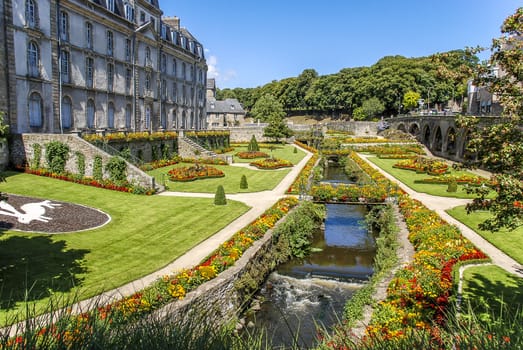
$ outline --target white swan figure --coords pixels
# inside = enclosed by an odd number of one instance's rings
[[[57,207],[61,206],[61,204],[53,203],[49,200],[44,201],[35,203],[26,203],[19,208],[24,212],[21,212],[5,201],[0,201],[0,215],[4,215],[16,217],[20,223],[27,224],[34,220],[40,221],[45,223],[49,222],[52,218],[44,216],[47,208],[53,209]]]

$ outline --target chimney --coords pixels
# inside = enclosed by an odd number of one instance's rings
[[[163,22],[173,29],[178,30],[180,29],[180,20],[178,17],[174,16],[172,17],[164,17],[162,18]]]

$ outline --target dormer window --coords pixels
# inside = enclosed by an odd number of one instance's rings
[[[114,12],[115,8],[115,4],[114,0],[107,0],[107,9],[112,12]]]
[[[230,106],[231,111],[232,110],[236,109],[235,108],[235,107],[232,103]]]
[[[211,102],[210,107],[212,110],[213,108],[214,110],[215,106],[214,102]]]

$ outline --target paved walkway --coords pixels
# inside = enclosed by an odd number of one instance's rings
[[[412,198],[420,201],[428,208],[435,211],[443,219],[447,222],[458,227],[464,237],[470,240],[475,246],[481,250],[491,258],[493,264],[497,265],[507,271],[523,278],[523,266],[490,243],[474,231],[462,223],[447,214],[446,210],[458,206],[464,205],[471,201],[470,199],[463,199],[435,196],[423,193],[417,192],[413,190],[368,160],[368,155],[359,154],[361,158],[368,162],[369,165],[378,170],[386,177],[390,180],[396,183]]]

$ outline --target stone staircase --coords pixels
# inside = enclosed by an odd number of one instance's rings
[[[230,164],[232,163],[232,156],[219,155],[214,152],[208,150],[194,141],[179,134],[178,139],[178,155],[184,158],[197,158],[214,159],[218,158],[223,160]]]

